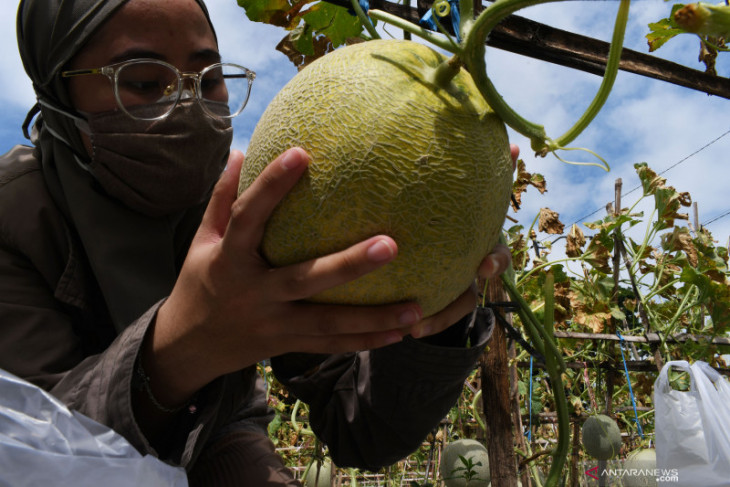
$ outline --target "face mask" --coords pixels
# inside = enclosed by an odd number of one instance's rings
[[[232,127],[229,119],[216,119],[206,114],[195,99],[180,100],[177,107],[164,119],[156,121],[135,120],[119,110],[88,115],[87,121],[76,121],[80,128],[89,135],[92,146],[92,154],[88,169],[107,193],[132,209],[149,216],[158,217],[182,210],[203,202],[207,197],[225,166],[232,139]],[[129,110],[135,115],[144,116],[149,107],[142,106]]]

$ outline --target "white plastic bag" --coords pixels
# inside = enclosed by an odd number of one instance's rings
[[[43,486],[107,487],[158,486],[186,487],[188,483],[184,469],[168,465],[152,456],[143,456],[119,434],[79,413],[70,411],[65,405],[43,390],[0,369],[0,487]]]
[[[671,361],[663,367],[655,383],[654,392],[657,468],[660,474],[659,486],[726,487],[730,485],[730,385],[727,380],[705,362],[697,361],[691,367],[687,361]],[[687,372],[690,378],[690,391],[672,390],[667,373],[672,367]]]

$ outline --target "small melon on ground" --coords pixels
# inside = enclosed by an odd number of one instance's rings
[[[332,464],[330,459],[326,458],[323,462],[319,460],[315,460],[312,464],[303,481],[303,487],[330,487],[331,483],[331,478]]]
[[[446,487],[490,487],[490,475],[488,451],[482,443],[472,439],[460,439],[449,443],[444,447],[440,464],[440,471]],[[464,460],[471,461],[471,471],[467,467]],[[471,475],[467,484],[470,473]]]
[[[657,479],[654,473],[656,466],[656,449],[637,449],[630,453],[624,463],[624,469],[630,473],[623,478],[625,487],[657,487]]]
[[[587,453],[598,460],[608,460],[617,456],[622,445],[621,434],[619,427],[613,419],[603,414],[599,414],[589,417],[584,423],[582,429],[582,443]]]

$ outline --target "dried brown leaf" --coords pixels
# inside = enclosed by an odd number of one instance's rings
[[[570,281],[560,283],[556,283],[554,290],[555,312],[555,317],[556,323],[565,324],[572,316],[573,310],[572,312],[571,295],[575,292],[570,289]]]
[[[698,60],[705,65],[705,72],[713,76],[717,76],[716,65],[716,60],[718,55],[718,51],[713,47],[709,45],[703,40],[701,38],[700,43],[700,50]],[[713,43],[717,43],[716,39]]]
[[[547,208],[543,208],[540,210],[539,219],[538,230],[550,234],[562,234],[564,230],[564,224],[559,219],[559,214]]]
[[[512,255],[512,265],[515,270],[524,270],[528,261],[527,245],[523,234],[519,233],[510,243],[510,247]]]
[[[695,268],[698,264],[698,251],[693,242],[688,229],[684,227],[674,227],[672,233],[663,235],[662,239],[664,248],[671,251],[684,251],[690,263]]]
[[[605,328],[605,326],[611,318],[611,314],[604,312],[599,312],[595,313],[576,313],[575,322],[580,325],[591,329],[593,333],[601,333]]]
[[[566,255],[570,257],[579,257],[583,252],[582,248],[586,241],[585,237],[582,231],[576,224],[573,224],[567,236]]]
[[[513,192],[514,200],[511,204],[514,211],[518,211],[522,201],[521,197],[523,193],[527,191],[528,186],[534,186],[542,195],[547,191],[546,182],[544,176],[536,173],[534,174],[527,171],[526,166],[523,160],[519,159],[517,163],[515,180],[513,184]]]
[[[583,256],[584,261],[596,269],[606,274],[611,273],[611,268],[608,261],[611,259],[611,254],[608,248],[603,244],[599,238],[592,238]]]

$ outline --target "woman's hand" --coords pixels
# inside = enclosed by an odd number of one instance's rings
[[[220,375],[241,369],[269,357],[292,351],[334,353],[375,348],[400,341],[421,318],[421,308],[413,302],[379,306],[347,306],[315,304],[302,301],[328,288],[353,280],[386,264],[397,256],[397,244],[388,236],[375,236],[341,252],[282,268],[271,268],[258,253],[266,222],[274,209],[306,170],[309,158],[302,149],[291,149],[271,163],[247,190],[237,197],[238,179],[244,156],[239,152],[232,152],[226,171],[217,185],[172,293],[160,309],[145,352],[145,366],[158,384],[167,384],[169,391],[154,391],[165,404],[177,404],[204,385]]]

